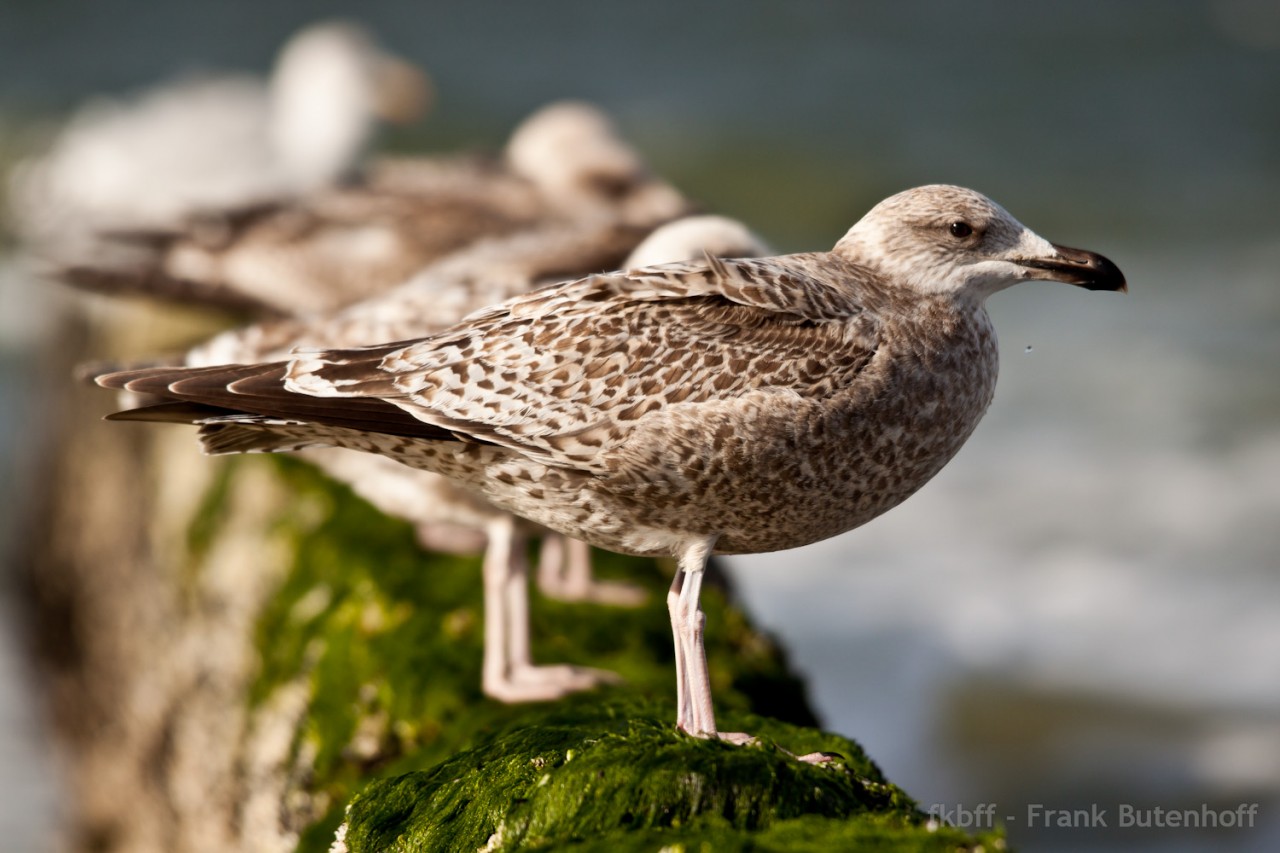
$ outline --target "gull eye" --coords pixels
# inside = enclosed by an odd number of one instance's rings
[[[949,233],[955,238],[962,239],[969,237],[973,232],[972,226],[963,221],[953,221],[948,226]]]

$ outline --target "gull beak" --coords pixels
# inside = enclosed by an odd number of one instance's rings
[[[374,112],[377,117],[390,123],[405,125],[418,121],[431,109],[436,94],[430,76],[409,62],[390,56],[378,57],[374,70]]]
[[[1091,290],[1127,292],[1127,282],[1118,267],[1104,256],[1088,251],[1051,244],[1055,254],[1050,256],[1020,260],[1015,263],[1039,272],[1029,277],[1047,280],[1058,281],[1075,285]]]

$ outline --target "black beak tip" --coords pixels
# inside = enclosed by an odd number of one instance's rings
[[[1058,254],[1058,259],[1037,262],[1030,265],[1043,269],[1052,270],[1062,275],[1062,280],[1090,290],[1099,291],[1128,292],[1127,281],[1118,267],[1106,257],[1093,252],[1056,245],[1054,247]]]
[[[1123,274],[1117,266],[1105,256],[1094,254],[1091,265],[1093,269],[1094,277],[1093,281],[1085,285],[1088,289],[1128,293],[1128,287],[1127,282]]]

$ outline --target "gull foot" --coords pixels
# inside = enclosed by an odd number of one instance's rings
[[[483,688],[485,695],[505,703],[513,703],[557,700],[572,693],[588,690],[601,685],[617,684],[622,682],[622,678],[613,672],[592,668],[569,665],[529,666],[516,667],[502,678],[486,679]]]
[[[844,756],[833,752],[814,752],[801,755],[797,755],[787,750],[781,749],[785,754],[798,761],[811,764],[823,764],[846,760]],[[742,732],[719,732],[714,736],[718,739],[736,746],[753,746],[759,743],[758,738]]]
[[[737,746],[753,746],[759,743],[758,738],[742,732],[720,732],[715,735],[718,739]]]

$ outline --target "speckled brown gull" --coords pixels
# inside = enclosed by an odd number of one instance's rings
[[[327,443],[377,453],[455,478],[509,511],[609,550],[676,557],[679,567],[669,600],[676,651],[678,726],[690,734],[741,741],[748,736],[717,732],[703,646],[699,598],[705,563],[713,553],[757,553],[797,547],[851,530],[902,502],[936,474],[964,443],[993,399],[998,347],[984,304],[989,295],[1024,280],[1060,281],[1093,290],[1125,290],[1121,271],[1100,255],[1049,244],[980,193],[953,186],[926,186],[894,195],[874,207],[828,252],[667,265],[555,285],[480,312],[446,332],[415,342],[315,353],[271,364],[141,372],[104,377],[100,382],[171,398],[173,419],[198,422],[207,449],[272,449]]]

